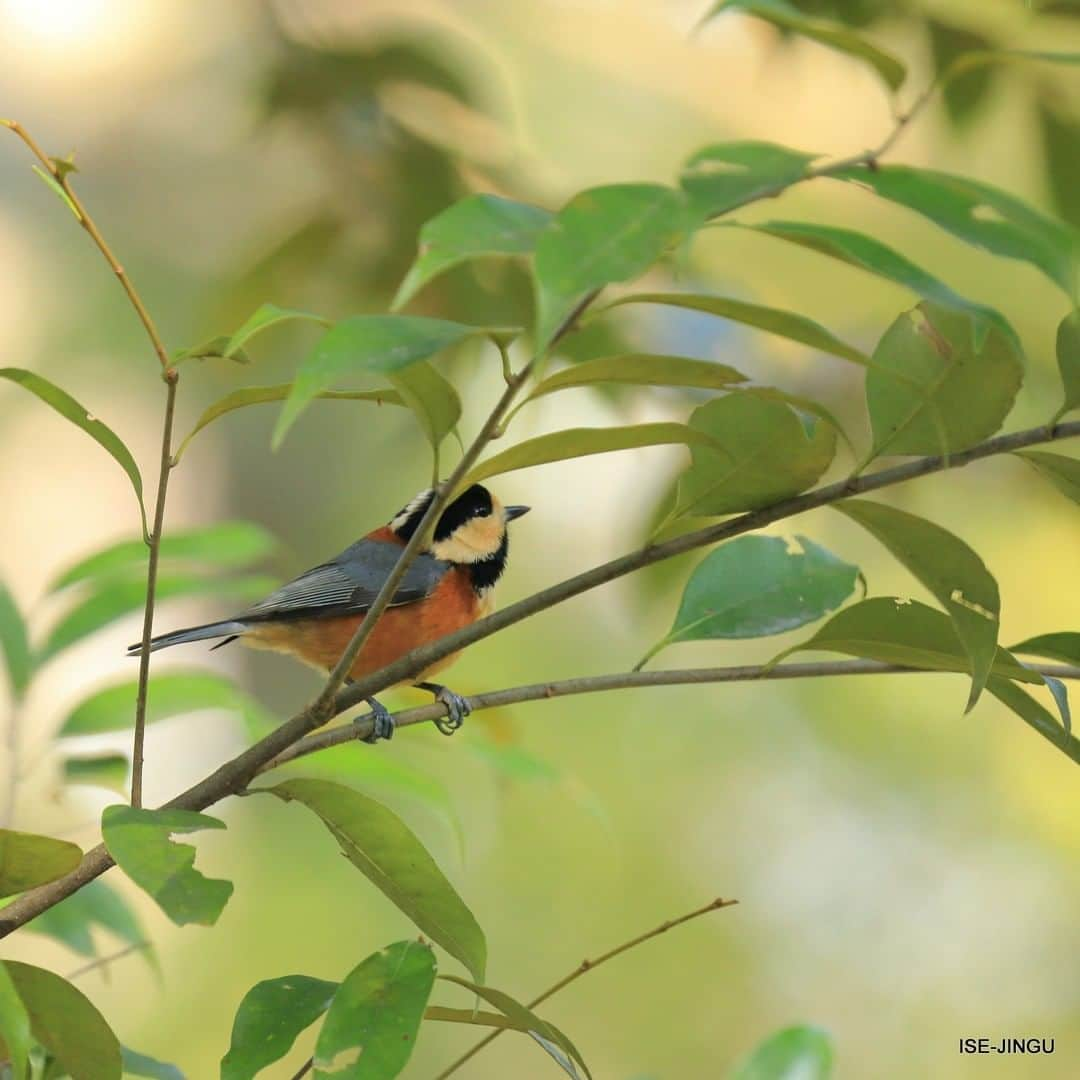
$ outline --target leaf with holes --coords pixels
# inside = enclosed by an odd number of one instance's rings
[[[67,841],[41,835],[0,828],[0,897],[10,896],[64,876],[79,865],[83,853],[78,846]]]
[[[405,305],[430,281],[455,266],[476,257],[527,255],[533,251],[538,235],[551,219],[551,211],[489,194],[475,194],[466,197],[427,221],[420,230],[418,254],[394,297],[391,308],[396,311]]]
[[[136,946],[146,942],[146,937],[136,915],[125,899],[101,878],[90,882],[68,897],[48,909],[27,924],[27,931],[42,934],[62,943],[78,954],[87,957],[99,956],[92,932],[96,925],[119,938],[125,945]]]
[[[1022,451],[1015,454],[1030,464],[1063,494],[1073,502],[1080,505],[1080,460],[1042,451]]]
[[[15,701],[20,699],[28,686],[33,673],[34,663],[29,643],[25,622],[13,597],[4,584],[0,581],[0,647],[6,666],[9,684]]]
[[[731,1073],[730,1080],[829,1080],[832,1074],[832,1050],[830,1038],[824,1030],[810,1026],[797,1026],[781,1030],[766,1039]]]
[[[1068,412],[1080,407],[1080,309],[1073,309],[1062,321],[1059,325],[1056,338],[1056,355],[1064,392],[1064,402],[1054,418],[1054,422]]]
[[[102,817],[102,836],[109,854],[131,880],[155,899],[167,916],[178,925],[198,924],[210,926],[216,922],[233,891],[232,882],[207,878],[193,867],[196,851],[192,845],[176,843],[169,838],[174,833],[184,834],[205,829],[223,829],[226,825],[218,819],[191,811],[173,809],[159,810],[140,809],[122,805],[105,807]]]
[[[970,447],[996,433],[1011,409],[1023,377],[1023,364],[1016,346],[997,326],[990,326],[980,347],[973,346],[976,329],[974,317],[926,301],[913,310],[900,315],[883,336],[874,352],[873,365],[866,373],[865,391],[874,440],[868,459],[884,454],[950,454]]]

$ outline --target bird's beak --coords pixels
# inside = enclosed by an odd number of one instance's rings
[[[529,512],[531,507],[523,505],[513,505],[505,507],[505,517],[507,522],[512,521],[523,516]]]

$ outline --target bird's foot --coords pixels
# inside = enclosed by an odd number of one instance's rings
[[[392,738],[396,727],[393,717],[384,705],[374,698],[366,698],[366,702],[370,706],[373,723],[372,731],[367,735],[362,737],[362,741],[372,745],[382,739],[388,740]]]
[[[465,699],[445,686],[440,684],[425,682],[420,682],[415,685],[432,693],[436,700],[446,705],[448,712],[447,717],[439,717],[434,720],[435,725],[442,734],[450,736],[460,728],[471,711],[471,707]]]

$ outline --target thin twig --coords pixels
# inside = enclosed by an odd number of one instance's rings
[[[84,965],[69,972],[65,977],[70,981],[82,977],[95,970],[108,965],[133,953],[149,949],[152,945],[147,941],[139,941],[131,944],[109,955],[98,957]]]
[[[678,926],[711,912],[736,905],[738,901],[718,898],[706,905],[682,916],[668,921],[614,948],[592,960],[586,959],[570,972],[529,1002],[526,1007],[533,1009],[588,972],[616,957]],[[506,1029],[496,1028],[479,1041],[433,1079],[444,1080],[502,1034]]]

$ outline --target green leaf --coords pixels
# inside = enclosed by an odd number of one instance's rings
[[[979,67],[990,64],[1020,62],[1048,62],[1072,66],[1080,64],[1080,52],[1064,52],[1044,50],[994,49],[968,52],[957,58],[948,70],[942,74],[942,79],[951,80]]]
[[[236,521],[220,523],[165,535],[161,540],[160,557],[163,562],[181,562],[229,568],[244,566],[264,559],[279,547],[277,540],[265,528],[250,522]],[[145,577],[149,549],[141,539],[115,543],[83,559],[63,572],[50,586],[49,591],[53,592],[90,579],[114,577]]]
[[[712,218],[755,200],[776,194],[806,177],[811,162],[820,155],[806,153],[773,143],[756,141],[736,141],[707,146],[693,154],[684,165],[680,175],[680,184],[687,195],[694,212],[702,218]]]
[[[732,1072],[730,1080],[828,1080],[832,1073],[832,1049],[828,1034],[820,1028],[808,1026],[795,1026],[777,1032],[764,1041]]]
[[[488,1027],[494,1027],[506,1030],[520,1030],[513,1020],[503,1014],[471,1009],[457,1009],[444,1006],[427,1006],[423,1019]]]
[[[28,1014],[35,1039],[54,1056],[72,1080],[120,1080],[122,1069],[119,1043],[101,1014],[81,992],[64,979],[42,968],[9,960],[4,963]]]
[[[723,390],[736,383],[746,382],[747,377],[729,366],[715,362],[678,356],[644,353],[634,353],[599,358],[570,366],[547,377],[537,384],[526,400],[533,400],[561,390],[612,383],[642,386],[663,386]]]
[[[30,1019],[4,961],[0,960],[0,1057],[6,1057],[13,1077],[19,1080],[26,1075],[28,1057],[32,1044]]]
[[[885,333],[874,352],[873,365],[867,373],[865,389],[874,439],[867,461],[881,454],[949,454],[969,448],[997,431],[1012,407],[1023,377],[1023,364],[1014,342],[995,326],[990,326],[980,347],[973,347],[977,324],[971,316],[927,302],[899,316]]]
[[[122,1066],[124,1075],[142,1078],[149,1080],[186,1080],[181,1070],[174,1065],[162,1062],[147,1055],[135,1051],[121,1045]]]
[[[1074,308],[1062,321],[1059,325],[1056,338],[1056,355],[1064,391],[1063,405],[1054,418],[1054,422],[1068,412],[1080,407],[1080,308]]]
[[[89,883],[57,904],[43,912],[27,925],[29,932],[40,933],[64,944],[79,955],[93,958],[99,955],[92,933],[93,926],[99,926],[117,936],[124,944],[134,946],[144,943],[146,938],[137,917],[125,899],[103,880],[99,878]]]
[[[335,994],[319,1033],[314,1054],[314,1076],[319,1080],[389,1080],[399,1075],[411,1056],[435,976],[435,957],[430,947],[418,941],[401,941],[383,949],[364,960],[343,981]]]
[[[63,763],[63,778],[65,783],[71,785],[86,785],[112,789],[122,794],[126,791],[129,765],[129,761],[126,755],[118,753],[107,753],[95,755],[66,757]]]
[[[180,460],[195,435],[215,420],[226,414],[248,406],[286,400],[292,389],[292,382],[266,386],[246,387],[229,393],[207,408],[201,415],[193,428],[179,445],[173,456],[174,464]],[[390,388],[360,391],[323,391],[314,396],[319,400],[330,400],[369,401],[380,405],[389,404],[400,406],[404,404],[399,394]]]
[[[683,234],[687,221],[686,207],[681,194],[668,187],[650,184],[617,184],[589,189],[574,196],[537,237],[534,265],[537,309],[536,350],[543,353],[566,318],[589,293],[608,284],[638,277],[658,260]]]
[[[833,50],[843,53],[872,67],[892,92],[897,90],[904,82],[907,69],[901,62],[846,26],[808,16],[784,0],[718,0],[705,16],[706,20],[731,11],[743,12],[766,21],[780,29],[793,32],[817,42]]]
[[[316,322],[323,326],[329,326],[331,321],[316,315],[298,310],[283,308],[271,303],[264,303],[229,337],[221,353],[222,358],[233,358],[252,337],[277,324],[288,321],[300,320]]]
[[[435,453],[435,476],[438,477],[438,450],[443,440],[453,431],[462,413],[461,401],[453,385],[430,364],[425,361],[419,361],[400,371],[386,375],[404,402],[414,413],[427,440]]]
[[[972,686],[967,709],[974,705],[985,685],[996,655],[1000,602],[997,583],[979,556],[963,541],[945,529],[918,516],[876,502],[848,499],[832,508],[859,524],[879,540],[935,597],[949,615],[971,664]]]
[[[18,368],[0,368],[0,377],[8,379],[32,393],[86,433],[108,452],[128,476],[137,498],[144,537],[149,535],[143,499],[143,488],[141,474],[128,448],[112,430],[97,418],[91,416],[81,404],[50,381],[37,374]]]
[[[297,779],[259,790],[287,801],[298,801],[320,816],[348,859],[430,938],[463,963],[477,978],[483,978],[486,962],[486,940],[473,915],[414,834],[398,817],[379,803],[343,785],[321,780]]]
[[[989,49],[993,44],[986,36],[928,17],[926,24],[929,33],[935,69],[939,73],[939,80],[947,112],[953,127],[967,126],[986,103],[994,75],[984,64],[961,72],[952,73],[953,66],[967,54]]]
[[[272,439],[273,447],[277,447],[300,414],[319,394],[346,376],[373,374],[386,376],[475,336],[487,336],[502,332],[499,328],[470,326],[448,321],[417,316],[385,315],[357,315],[339,322],[323,335],[302,363],[278,419]]]
[[[145,581],[106,580],[95,583],[94,590],[88,597],[71,608],[51,630],[38,656],[38,662],[42,663],[100,629],[129,613],[142,610],[145,603]],[[204,595],[227,596],[254,600],[271,591],[277,583],[274,579],[261,575],[221,579],[200,577],[184,574],[167,573],[159,575],[156,591],[157,603],[174,598]]]
[[[859,570],[802,536],[796,537],[800,550],[792,551],[784,538],[746,535],[716,548],[696,567],[686,585],[674,623],[668,634],[647,653],[636,669],[665,647],[676,642],[759,637],[782,633],[815,621],[839,606],[853,593]]]
[[[1015,454],[1027,461],[1062,493],[1076,504],[1080,506],[1080,460],[1042,451],[1022,451]]]
[[[815,483],[829,466],[835,451],[835,433],[829,425],[817,424],[809,435],[803,422],[789,406],[769,394],[751,390],[735,392],[709,402],[695,410],[690,419],[690,426],[712,437],[717,446],[691,445],[692,465],[679,479],[676,505],[670,517],[718,515],[759,508],[801,492]]]
[[[599,310],[597,314],[629,303],[653,303],[703,312],[751,326],[863,366],[869,364],[869,358],[861,351],[841,341],[819,324],[803,316],[782,310],[727,298],[687,293],[649,293],[633,294],[619,298]]]
[[[865,167],[852,167],[831,173],[835,178],[856,182],[869,188],[879,196],[909,208],[965,242],[997,255],[1025,261],[1037,268],[1073,298],[1076,287],[1077,234],[1064,223],[1042,215],[1017,198],[995,187],[964,177],[909,166],[885,165],[872,170]]]
[[[146,719],[148,725],[176,716],[208,709],[226,709],[244,711],[249,708],[257,708],[248,696],[229,680],[214,673],[198,670],[169,671],[150,679]],[[100,689],[81,702],[69,713],[59,731],[60,737],[76,736],[131,729],[133,721],[137,691],[137,680],[125,680]]]
[[[551,211],[487,194],[475,194],[466,197],[427,221],[420,230],[418,254],[393,299],[391,310],[398,310],[411,300],[427,283],[456,265],[476,257],[526,255],[532,253],[538,235],[551,219]]]
[[[756,224],[729,223],[740,228],[760,233],[804,247],[864,270],[909,289],[924,299],[973,316],[977,324],[976,331],[981,341],[987,328],[978,324],[994,324],[1019,347],[1016,333],[1006,319],[997,311],[969,300],[895,250],[868,235],[843,228],[792,221],[770,221]]]
[[[251,1080],[263,1069],[284,1057],[289,1051],[298,1035],[327,1011],[340,984],[302,975],[290,975],[259,982],[245,995],[238,1008],[233,1024],[230,1048],[221,1062],[220,1080]]]
[[[577,428],[549,433],[512,446],[477,464],[462,483],[464,487],[507,472],[585,456],[648,446],[680,444],[710,446],[714,444],[709,435],[682,424],[671,422],[658,422],[614,428]]]
[[[1074,151],[1080,137],[1080,123],[1072,114],[1059,106],[1053,97],[1047,96],[1037,102],[1037,113],[1041,132],[1045,174],[1051,190],[1053,202],[1060,215],[1074,227],[1080,226],[1080,164]]]
[[[82,224],[82,215],[68,193],[53,175],[36,165],[31,165],[32,171],[61,199],[78,221]]]
[[[33,674],[34,665],[24,621],[14,599],[4,584],[0,581],[0,649],[3,653],[13,698],[17,700],[21,698]]]
[[[987,689],[1027,723],[1031,727],[1075,762],[1080,764],[1080,741],[1058,722],[1048,710],[1013,682],[1006,679],[994,677],[989,680]]]
[[[0,897],[11,896],[64,876],[79,865],[83,853],[76,844],[46,836],[0,828]]]
[[[1067,664],[1080,665],[1080,632],[1064,631],[1040,635],[1027,639],[1016,645],[1010,647],[1010,651],[1030,655],[1035,655],[1057,660]]]
[[[121,805],[105,807],[102,817],[102,835],[110,855],[132,881],[154,898],[168,917],[179,926],[195,923],[209,926],[216,922],[233,890],[232,882],[207,878],[193,867],[196,849],[191,845],[174,843],[169,838],[172,833],[188,833],[209,828],[225,828],[224,823],[213,817],[185,810],[150,810]]]
[[[541,1019],[528,1008],[506,993],[495,988],[481,985],[453,975],[439,975],[440,979],[464,987],[498,1009],[509,1018],[515,1028],[530,1033],[543,1049],[557,1061],[569,1075],[577,1080],[578,1076],[574,1063],[580,1066],[586,1076],[591,1078],[588,1068],[578,1050],[566,1035],[552,1024]],[[561,1055],[553,1052],[553,1047],[561,1051]]]

